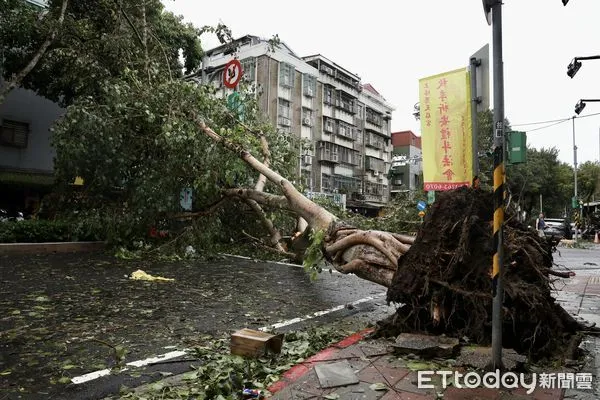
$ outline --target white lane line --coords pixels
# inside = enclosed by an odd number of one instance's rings
[[[185,351],[174,351],[157,356],[149,358],[142,360],[133,361],[126,364],[128,366],[136,367],[140,367],[171,359],[182,356],[188,353]],[[112,371],[109,369],[103,369],[79,376],[75,377],[71,379],[72,383],[77,384],[85,383],[86,382],[97,379],[101,377],[109,375]],[[130,368],[124,368],[119,371],[124,372]]]
[[[332,313],[343,309],[347,307],[347,305],[339,305],[334,307],[327,310],[319,311],[312,314],[307,315],[303,317],[299,317],[288,320],[271,325],[258,328],[258,330],[263,331],[269,330],[276,329],[294,324],[318,317]],[[360,299],[349,304],[356,305],[374,300],[385,295],[385,292],[380,294]]]
[[[339,305],[329,309],[320,311],[301,317],[295,318],[259,328],[258,330],[263,331],[276,329],[309,320],[341,310],[347,307],[347,305]],[[135,367],[139,367],[186,355],[187,351],[172,351],[164,354],[142,360],[134,361],[125,364],[128,366]],[[102,370],[94,371],[71,379],[72,383],[79,384],[91,381],[111,374],[111,369],[104,369]],[[352,305],[357,305],[374,300],[383,296],[385,296],[386,292],[380,294],[363,298],[350,303]],[[118,372],[123,372],[130,369],[125,367]]]

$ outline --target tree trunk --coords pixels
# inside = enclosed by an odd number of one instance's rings
[[[307,234],[308,230],[325,232],[322,251],[325,258],[341,273],[352,273],[364,279],[389,287],[398,265],[398,258],[407,252],[415,238],[409,236],[380,231],[365,231],[350,227],[341,222],[331,213],[313,202],[300,193],[290,182],[251,155],[247,150],[227,140],[215,132],[203,122],[198,123],[202,132],[236,154],[248,165],[281,189],[283,197],[248,189],[229,189],[227,194],[254,201],[266,206],[292,210],[308,223],[307,229],[297,237],[298,241],[304,241],[304,245],[291,247],[301,254],[308,246]],[[262,189],[263,184],[256,187]]]
[[[58,32],[63,23],[66,10],[68,4],[68,0],[63,0],[59,17],[57,21],[57,24],[54,28],[51,33],[43,43],[26,66],[9,80],[4,87],[0,88],[0,104],[4,103],[6,97],[11,91],[20,86],[23,80],[37,65],[55,39]]]

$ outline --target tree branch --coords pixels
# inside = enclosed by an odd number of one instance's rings
[[[374,232],[364,231],[360,231],[360,232],[346,237],[326,247],[326,252],[332,255],[338,252],[342,252],[353,246],[364,244],[370,245],[385,255],[395,269],[397,268],[397,259],[399,258],[394,256],[391,251],[386,248],[382,240],[376,238],[371,234]]]
[[[288,257],[293,259],[296,255],[296,254],[285,251],[281,246],[281,250],[277,248],[270,247],[263,244],[259,239],[252,236],[246,232],[242,230],[242,233],[246,236],[251,239],[263,249],[266,250]]]
[[[27,65],[18,73],[2,88],[0,88],[0,104],[4,103],[6,96],[17,87],[20,86],[24,78],[34,69],[55,39],[58,32],[63,23],[68,3],[68,0],[63,0],[60,13],[57,22],[57,24],[53,29],[49,37],[44,42]]]
[[[303,195],[286,179],[276,172],[272,170],[252,156],[248,151],[240,146],[235,144],[216,133],[203,122],[198,122],[199,129],[216,142],[221,144],[225,147],[239,156],[249,166],[265,176],[270,181],[275,184],[280,188],[287,199],[290,207],[306,220],[315,229],[319,230],[328,228],[331,223],[337,219],[334,215],[311,201]]]
[[[128,24],[133,30],[139,42],[142,47],[145,47],[143,38],[142,37],[137,29],[133,24],[131,20],[127,14],[126,14],[121,5],[117,0],[113,0],[114,3],[119,9],[126,20]]]
[[[292,210],[292,209],[287,199],[283,196],[266,193],[258,191],[251,189],[243,189],[240,188],[236,189],[223,189],[222,192],[224,195],[232,197],[238,197],[245,200],[248,199],[253,200],[260,204],[279,209],[288,210]]]
[[[254,212],[256,212],[260,219],[262,224],[267,230],[270,236],[270,244],[279,251],[284,252],[285,250],[282,246],[280,242],[281,238],[282,238],[280,232],[274,227],[273,223],[266,215],[264,211],[256,201],[251,199],[245,199],[245,202],[252,208]]]

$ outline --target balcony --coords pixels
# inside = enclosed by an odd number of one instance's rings
[[[339,163],[339,159],[338,154],[337,152],[333,153],[335,152],[326,151],[326,149],[320,149],[317,153],[317,160],[321,162],[324,162]]]

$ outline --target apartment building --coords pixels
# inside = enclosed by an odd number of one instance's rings
[[[392,196],[397,193],[414,191],[422,187],[422,161],[421,138],[408,129],[408,131],[392,132],[392,138],[393,152],[391,166],[389,173],[390,181],[390,191]]]
[[[299,58],[284,42],[274,47],[265,40],[255,36],[247,35],[230,44],[207,51],[203,64],[203,81],[212,83],[226,95],[230,92],[222,83],[223,70],[226,63],[235,58],[241,61],[244,72],[244,79],[256,85],[259,104],[266,117],[273,124],[283,133],[293,134],[307,141],[310,145],[305,147],[299,155],[299,171],[305,185],[312,192],[337,193],[346,194],[347,203],[354,208],[377,208],[389,201],[389,185],[387,175],[391,160],[391,113],[394,109],[370,84],[362,84],[360,77],[323,56],[319,54]]]

